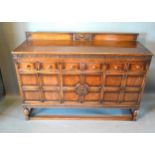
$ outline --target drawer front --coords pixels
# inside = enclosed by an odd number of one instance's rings
[[[133,62],[117,61],[93,61],[86,62],[88,61],[79,60],[74,62],[74,58],[72,61],[54,61],[48,59],[48,61],[40,61],[35,60],[30,62],[26,61],[21,61],[18,65],[18,72],[20,79],[20,85],[21,89],[26,86],[28,89],[28,91],[24,90],[22,94],[25,100],[30,100],[53,101],[57,101],[57,104],[67,104],[69,103],[74,105],[75,103],[80,105],[85,104],[94,104],[99,105],[103,104],[111,106],[112,105],[118,106],[123,105],[130,105],[137,104],[140,98],[141,91],[143,88],[145,80],[145,76],[147,69],[147,62],[141,62],[137,61]],[[39,89],[36,91],[29,91],[29,87],[37,85]]]
[[[114,71],[120,72],[124,72],[125,70],[125,64],[121,63],[112,63],[107,65],[107,70],[109,71],[113,71],[116,72]]]
[[[25,90],[24,92],[23,90],[24,100],[29,101],[41,101],[42,97],[41,99],[41,94],[39,90]]]
[[[100,87],[102,83],[102,78],[100,74],[96,75],[90,74],[92,75],[86,75],[85,78],[85,82],[90,86],[96,86]]]
[[[44,71],[57,71],[58,69],[58,65],[55,63],[51,63],[47,62],[47,64],[45,61],[44,63],[40,63],[40,69]]]
[[[34,74],[21,74],[20,77],[21,85],[24,86],[37,86],[38,84],[37,76],[34,72]]]
[[[34,62],[29,63],[31,62],[22,62],[18,64],[20,65],[18,66],[19,70],[27,71],[31,71],[36,70],[36,67]]]
[[[98,63],[88,63],[90,64],[86,64],[86,69],[91,71],[100,70],[101,70],[101,67],[102,65]]]
[[[77,75],[63,75],[63,86],[68,87],[66,86],[71,86],[75,87],[80,81],[80,77],[77,73]]]
[[[39,76],[41,85],[46,86],[59,86],[59,82],[58,75],[54,74],[40,74]]]
[[[74,71],[79,70],[79,64],[77,63],[64,63],[66,64],[62,64],[62,66],[63,70],[70,71]]]
[[[49,91],[45,90],[43,92],[43,96],[42,100],[45,101],[59,101],[59,92],[58,91],[48,90]]]
[[[145,71],[146,69],[146,65],[143,63],[131,63],[130,66],[130,71],[137,72],[141,71]]]

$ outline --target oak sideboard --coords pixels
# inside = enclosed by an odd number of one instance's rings
[[[147,75],[152,57],[152,53],[148,50],[140,43],[137,40],[138,34],[132,33],[64,33],[42,32],[26,32],[26,40],[12,52],[21,96],[23,101],[22,105],[24,113],[26,119],[94,119],[117,120],[136,120],[139,112],[140,104],[145,85]],[[100,113],[96,115],[92,114],[88,115],[82,114],[78,115],[62,114],[57,115],[51,113],[47,115],[38,115],[33,112],[36,109],[63,109],[67,112],[68,109],[91,109],[108,110],[112,109],[113,113]],[[128,111],[127,113],[115,114],[118,109],[122,111]]]

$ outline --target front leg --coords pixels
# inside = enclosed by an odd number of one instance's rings
[[[139,111],[139,109],[133,109],[132,112],[132,120],[135,121],[138,119]]]
[[[30,109],[26,107],[25,106],[23,110],[25,117],[26,118],[24,119],[29,120],[30,116]]]

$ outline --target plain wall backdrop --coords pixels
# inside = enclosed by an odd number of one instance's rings
[[[121,23],[115,22],[116,23],[110,22],[93,22],[81,23],[69,22],[63,23],[65,22],[45,23],[36,23],[30,22],[26,23],[22,22],[16,22],[12,23],[10,22],[8,23],[0,23],[0,66],[2,73],[6,90],[7,94],[18,94],[18,88],[17,81],[15,73],[15,69],[13,63],[11,52],[14,48],[24,41],[25,37],[25,32],[28,31],[41,31],[62,32],[131,32],[140,33],[138,40],[145,46],[154,54],[155,54],[155,23],[151,22],[150,23],[144,22],[119,22]],[[148,92],[155,92],[155,61],[154,57],[153,57],[150,68],[145,90],[146,94]]]

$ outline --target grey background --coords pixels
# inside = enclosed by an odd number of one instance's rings
[[[25,40],[25,32],[28,31],[38,31],[69,32],[133,32],[140,33],[138,40],[145,46],[154,54],[155,54],[155,23],[153,22],[128,22],[122,23],[124,22],[118,23],[119,22],[113,23],[109,22],[103,23],[105,22],[94,22],[80,23],[70,22],[66,23],[62,22],[48,23],[35,23],[27,22],[29,23],[20,22],[16,22],[12,23],[11,22],[7,23],[0,23],[0,65],[2,72],[5,86],[7,94],[12,95],[17,95],[18,93],[18,89],[14,66],[12,60],[11,51],[23,41]],[[155,60],[153,56],[145,89],[145,93],[155,92]]]

